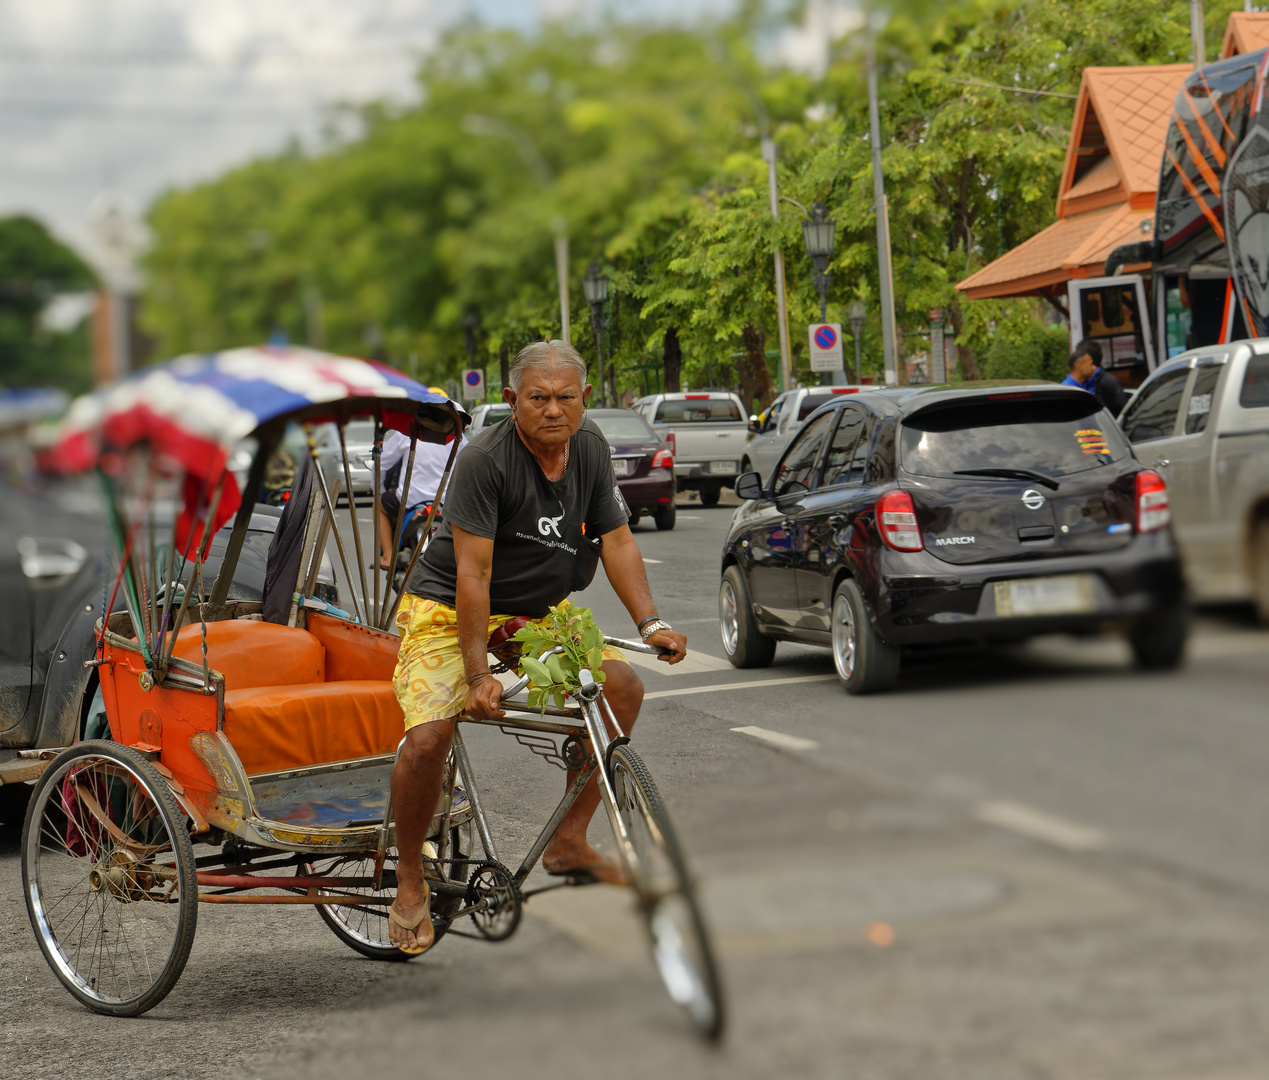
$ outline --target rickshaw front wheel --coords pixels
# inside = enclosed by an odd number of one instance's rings
[[[22,836],[22,880],[27,911],[42,953],[65,988],[89,1009],[108,1016],[137,1016],[156,1006],[172,990],[186,965],[196,931],[198,892],[196,866],[186,818],[162,778],[139,751],[108,741],[86,741],[70,747],[51,762],[33,791]]]

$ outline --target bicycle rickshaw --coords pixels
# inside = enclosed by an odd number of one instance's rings
[[[390,776],[404,728],[392,681],[399,640],[390,630],[395,596],[378,569],[379,449],[388,428],[410,435],[406,488],[420,441],[452,442],[440,493],[449,477],[465,415],[454,403],[382,365],[300,349],[264,348],[181,358],[135,375],[108,394],[96,423],[69,441],[93,449],[116,551],[113,596],[104,603],[96,659],[110,737],[75,743],[50,761],[30,800],[21,846],[24,896],[40,948],[64,987],[90,1010],[117,1016],[141,1015],[169,994],[187,963],[201,904],[311,905],[340,940],[367,957],[393,962],[410,958],[389,942],[387,912],[397,888]],[[461,732],[455,734],[442,797],[424,853],[437,940],[449,931],[502,941],[519,923],[529,875],[558,824],[590,778],[595,775],[664,986],[706,1038],[720,1036],[723,1012],[716,967],[680,847],[648,768],[617,727],[596,680],[583,669],[565,704],[529,709],[522,696],[528,676],[507,690],[508,716],[492,723],[553,764],[578,775],[515,871],[501,862]],[[283,621],[267,621],[260,602],[233,598],[233,571],[264,471],[290,424],[308,432],[311,498],[288,503],[275,545],[290,601]],[[325,476],[312,437],[314,425],[333,422],[341,434],[350,418],[375,419],[373,560],[368,567],[349,481],[346,516],[338,503],[343,475]],[[314,575],[332,536],[343,573],[339,609],[313,598]],[[228,543],[214,582],[203,577],[209,538],[232,520]],[[244,483],[225,463],[246,447],[254,452]],[[418,559],[435,524],[435,510],[411,558]],[[612,645],[655,653],[642,643],[607,638]]]

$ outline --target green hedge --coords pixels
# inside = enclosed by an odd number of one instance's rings
[[[1068,331],[1059,327],[1047,327],[1037,322],[1031,322],[1018,334],[1007,336],[1002,331],[993,336],[982,358],[981,371],[985,379],[1041,379],[1060,382],[1068,372],[1067,362],[1070,348]]]

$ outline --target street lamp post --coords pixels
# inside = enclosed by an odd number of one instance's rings
[[[811,215],[802,222],[806,250],[814,265],[814,282],[820,299],[820,323],[826,322],[827,289],[832,280],[827,270],[835,242],[835,220],[827,217],[827,208],[821,202],[814,202]],[[824,372],[822,378],[823,385],[838,382],[839,372]],[[844,371],[839,377],[844,380]]]
[[[598,265],[592,261],[583,279],[583,286],[585,298],[590,305],[597,350],[601,402],[604,398],[605,365],[603,347],[604,314],[603,310],[608,294],[608,277],[600,272]],[[612,408],[617,406],[617,396],[614,370],[609,381]]]
[[[855,299],[849,307],[849,316],[852,327],[856,362],[854,376],[857,382],[862,382],[862,336],[866,314],[866,308],[862,301]]]

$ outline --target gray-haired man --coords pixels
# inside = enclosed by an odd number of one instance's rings
[[[499,682],[489,673],[487,646],[490,635],[514,616],[544,617],[550,607],[587,582],[583,555],[597,537],[606,576],[647,642],[672,650],[664,659],[677,664],[686,654],[686,639],[657,618],[640,553],[628,526],[628,511],[615,482],[607,440],[585,417],[586,361],[570,345],[554,340],[528,345],[514,359],[504,397],[512,407],[512,419],[478,433],[457,461],[446,499],[445,520],[408,582],[396,618],[403,637],[394,685],[405,715],[406,741],[391,780],[398,844],[398,895],[390,911],[390,939],[408,953],[422,952],[433,942],[428,893],[422,870],[421,847],[439,799],[443,768],[458,716],[465,712],[483,720],[502,716]],[[542,856],[547,873],[585,875],[613,883],[625,882],[620,866],[596,852],[586,840],[586,829],[600,798],[593,779],[568,813]],[[605,652],[605,696],[624,732],[631,730],[643,698],[642,683],[616,649]]]

